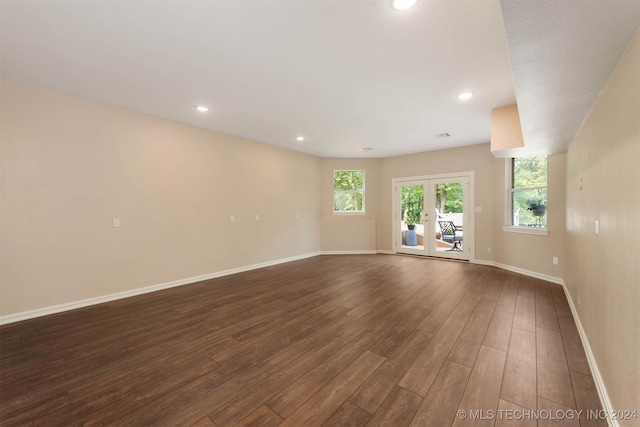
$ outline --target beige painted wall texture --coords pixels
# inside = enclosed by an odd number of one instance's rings
[[[320,248],[321,162],[319,158],[181,124],[9,81],[3,80],[1,85],[2,243],[0,316],[97,297],[244,266],[317,252]],[[112,218],[120,218],[121,228],[112,227]]]
[[[520,119],[517,105],[512,105],[493,109],[491,113],[491,151],[497,156],[501,152],[507,152],[524,146],[524,142],[522,132]]]
[[[640,409],[640,222],[640,32],[638,32],[597,99],[567,153],[566,245],[567,261],[565,280],[585,331],[614,409]],[[595,234],[595,221],[599,221],[599,236]],[[627,421],[620,425],[638,425],[636,421]]]

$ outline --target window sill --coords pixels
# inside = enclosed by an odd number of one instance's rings
[[[335,211],[334,210],[333,215],[340,216],[365,216],[367,212],[363,211],[345,211],[343,212],[339,211]]]
[[[532,227],[510,226],[503,226],[503,231],[508,232],[518,233],[525,234],[539,235],[548,236],[548,229],[540,227]]]

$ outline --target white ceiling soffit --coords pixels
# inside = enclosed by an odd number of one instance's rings
[[[586,117],[593,103],[623,54],[640,25],[640,0],[599,0],[589,1],[567,0],[502,0],[501,3],[517,101],[525,145],[524,149],[516,149],[509,155],[550,154],[566,151]]]
[[[491,109],[516,103],[499,0],[421,0],[412,10],[393,11],[388,0],[352,1],[287,1],[283,0],[203,1],[69,1],[0,1],[1,72],[4,77],[141,112],[258,141],[323,156],[348,157],[381,157],[489,142]],[[464,91],[475,91],[475,97],[464,103],[455,96]],[[195,112],[194,105],[205,104],[211,109],[205,114]],[[452,135],[446,139],[435,136],[445,133]],[[372,147],[374,151],[358,151],[363,147]]]

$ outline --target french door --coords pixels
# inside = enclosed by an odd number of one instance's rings
[[[470,259],[473,237],[473,219],[471,211],[473,172],[411,178],[398,178],[393,180],[392,185],[394,194],[393,199],[394,252],[466,260]]]

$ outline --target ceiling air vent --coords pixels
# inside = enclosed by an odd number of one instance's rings
[[[444,138],[449,138],[451,135],[448,133],[442,133],[434,135],[436,139],[437,138],[439,139]]]
[[[373,148],[369,147],[363,147],[358,149],[362,152],[367,151],[373,151]]]

